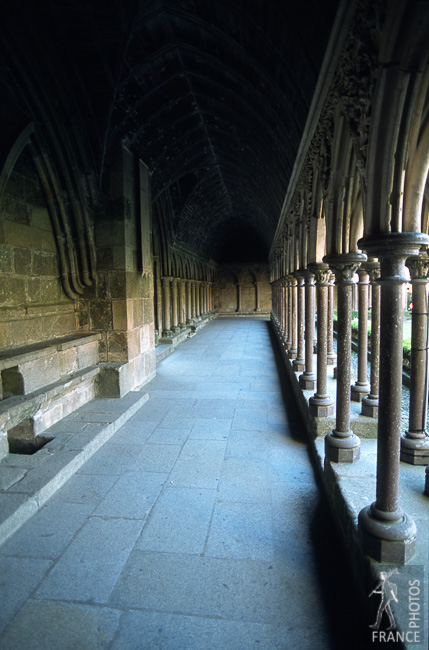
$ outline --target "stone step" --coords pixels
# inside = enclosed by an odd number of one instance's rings
[[[148,393],[130,392],[121,399],[107,398],[97,398],[86,404],[56,424],[44,431],[43,437],[53,439],[32,455],[10,454],[0,460],[0,545],[20,528],[31,516],[37,512],[56,491],[82,467],[85,462],[113,436],[115,432],[129,420],[143,405],[149,398]]]

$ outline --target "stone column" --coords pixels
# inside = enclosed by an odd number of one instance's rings
[[[366,268],[363,265],[358,271],[359,280],[358,285],[358,374],[357,381],[351,387],[351,399],[357,402],[361,402],[364,397],[370,393],[370,385],[367,379],[368,339],[368,288],[369,276]]]
[[[366,260],[366,256],[356,253],[349,253],[343,255],[331,256],[324,258],[334,272],[336,281],[338,310],[337,319],[337,371],[336,394],[336,422],[335,429],[325,437],[325,456],[329,461],[352,463],[360,458],[360,441],[350,428],[350,384],[351,370],[350,366],[351,356],[351,328],[352,290],[354,283],[354,276],[362,261]]]
[[[310,414],[316,417],[327,417],[333,414],[334,410],[334,405],[333,401],[327,392],[327,336],[328,328],[327,319],[329,278],[331,273],[327,264],[321,263],[309,264],[310,270],[314,273],[316,280],[317,308],[317,384],[316,393],[309,400],[309,408]]]
[[[261,282],[259,281],[255,281],[255,304],[256,304],[255,308],[255,312],[259,312],[261,311],[260,304],[260,288]]]
[[[195,323],[197,319],[197,315],[196,294],[196,282],[194,279],[191,284],[192,306],[192,322]]]
[[[281,310],[282,332],[282,339],[284,346],[286,346],[288,335],[288,318],[287,285],[287,281],[282,281],[280,285],[279,289],[281,293]]]
[[[293,347],[292,322],[292,287],[291,278],[289,275],[286,279],[286,294],[287,316],[286,321],[287,325],[287,329],[286,338],[284,345],[285,349],[288,350]]]
[[[170,284],[173,277],[162,277],[163,301],[163,336],[172,336],[171,325],[171,318],[170,311],[171,305],[170,288]]]
[[[154,264],[155,280],[154,284],[155,298],[155,312],[156,328],[155,339],[157,343],[160,336],[162,336],[163,326],[163,311],[162,288],[162,284],[160,275],[159,270],[159,261],[157,256],[154,256]]]
[[[172,278],[171,285],[171,301],[172,311],[171,309],[172,315],[172,325],[171,330],[172,328],[173,333],[177,333],[179,331],[178,320],[178,278]]]
[[[238,281],[236,284],[237,290],[237,307],[236,312],[239,313],[242,311],[241,302],[241,296],[242,282]]]
[[[214,310],[214,303],[213,282],[210,282],[209,285],[209,306],[210,312],[213,312]]]
[[[315,291],[314,282],[314,275],[308,268],[305,274],[305,371],[299,378],[299,386],[305,390],[314,390],[316,386],[316,377],[313,371],[313,354],[315,326],[315,316],[314,295]]]
[[[201,320],[200,298],[200,282],[196,280],[195,285],[195,317],[197,321]]]
[[[291,298],[290,309],[290,316],[291,336],[290,338],[291,344],[288,351],[288,355],[289,359],[295,359],[297,354],[297,282],[295,277],[292,274],[290,277],[290,288],[291,286],[290,294]]]
[[[208,312],[208,282],[206,282],[204,283],[203,294],[203,305],[204,315],[207,316]]]
[[[333,342],[333,322],[334,300],[334,282],[335,278],[332,272],[329,277],[328,296],[328,302],[327,325],[328,326],[327,333],[327,365],[335,365],[337,357],[334,351]]]
[[[179,280],[179,329],[185,329],[186,325],[186,280]]]
[[[429,465],[429,438],[426,431],[427,403],[427,395],[428,385],[427,381],[428,341],[428,330],[427,326],[428,312],[428,299],[427,290],[429,262],[427,254],[408,258],[406,265],[410,271],[412,286],[412,328],[411,351],[410,393],[409,416],[409,428],[401,438],[401,449],[400,460],[415,465]]]
[[[359,247],[380,261],[381,306],[380,343],[380,385],[377,448],[377,464],[376,501],[359,512],[358,525],[364,552],[377,561],[402,564],[411,558],[415,551],[416,526],[412,518],[403,512],[399,505],[399,476],[400,452],[403,339],[403,321],[402,284],[406,281],[404,263],[407,258],[418,253],[421,246],[429,243],[429,237],[421,233],[394,233],[372,235],[357,243]]]
[[[294,273],[296,281],[297,309],[297,353],[292,365],[294,371],[301,372],[305,370],[304,343],[304,329],[305,307],[305,293],[304,284],[305,272],[298,271]]]
[[[366,266],[369,271],[371,282],[371,382],[370,393],[363,398],[361,411],[363,415],[375,418],[378,416],[379,390],[379,370],[380,348],[380,286],[378,282],[380,275],[380,266],[377,261],[367,262]]]
[[[187,285],[187,302],[186,325],[191,325],[193,321],[192,320],[192,283],[191,279],[186,281]]]

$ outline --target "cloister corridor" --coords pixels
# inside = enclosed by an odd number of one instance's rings
[[[52,496],[45,506],[0,547],[1,577],[7,594],[0,613],[2,649],[91,648],[134,649],[294,648],[320,650],[339,648],[361,648],[365,627],[356,601],[349,569],[328,510],[318,486],[308,452],[306,436],[273,337],[271,322],[263,319],[216,319],[176,348],[175,352],[159,364],[156,378],[145,387],[150,399]],[[72,450],[86,423],[82,416],[83,407],[57,425],[57,442]],[[103,410],[103,399],[95,411]]]

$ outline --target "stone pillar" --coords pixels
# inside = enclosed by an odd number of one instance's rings
[[[286,281],[282,281],[280,287],[281,294],[282,298],[281,304],[282,314],[282,321],[283,325],[282,330],[282,340],[285,347],[286,347],[288,336],[288,289]]]
[[[203,287],[203,313],[206,317],[207,315],[208,310],[207,305],[207,300],[208,282],[204,282]]]
[[[294,371],[301,372],[305,370],[304,343],[304,330],[305,308],[305,293],[304,284],[305,272],[298,271],[294,273],[296,281],[297,309],[297,353],[292,365]]]
[[[259,281],[255,281],[255,307],[255,312],[259,312],[261,311],[260,304],[260,288],[261,282]]]
[[[285,336],[284,346],[287,351],[293,346],[292,337],[292,288],[291,279],[289,275],[286,279],[285,277],[286,283],[285,293],[286,299],[286,326],[287,330]]]
[[[295,359],[297,355],[297,279],[292,275],[290,276],[291,296],[290,314],[291,334],[291,344],[288,351],[288,355],[289,359]]]
[[[399,476],[400,452],[403,339],[403,321],[402,284],[406,281],[404,263],[407,258],[418,253],[422,245],[428,245],[429,237],[421,233],[394,233],[373,234],[357,244],[371,256],[378,258],[380,263],[381,304],[380,309],[381,320],[380,329],[380,385],[377,448],[377,466],[376,501],[359,512],[358,527],[364,552],[376,561],[403,564],[413,556],[415,551],[416,526],[412,518],[403,512],[399,505]]]
[[[359,280],[358,285],[358,374],[357,381],[351,387],[351,399],[357,402],[361,402],[364,397],[370,393],[370,385],[367,379],[368,339],[368,290],[369,276],[366,268],[363,265],[358,271]]]
[[[195,323],[197,319],[197,315],[196,294],[196,283],[194,279],[191,283],[191,298],[192,318],[192,322]]]
[[[316,280],[317,306],[317,384],[316,393],[309,400],[309,408],[310,414],[316,417],[327,417],[333,414],[334,410],[334,405],[333,401],[327,392],[327,334],[328,330],[327,319],[329,277],[331,273],[327,264],[321,263],[309,264],[310,270],[314,273]]]
[[[334,281],[335,279],[334,274],[331,273],[329,277],[328,296],[328,301],[327,324],[328,327],[327,332],[327,365],[335,365],[337,357],[334,351],[333,342],[333,322],[334,300]]]
[[[406,265],[410,271],[412,286],[412,330],[411,353],[410,393],[409,416],[409,428],[401,438],[401,449],[400,460],[415,465],[429,465],[429,438],[426,431],[427,403],[427,393],[428,389],[427,376],[428,369],[427,365],[428,357],[428,330],[427,326],[428,312],[428,299],[427,290],[429,262],[427,254],[408,258]]]
[[[236,312],[239,313],[242,311],[241,303],[242,301],[241,291],[242,289],[242,282],[238,281],[236,284],[237,290],[237,307]]]
[[[159,271],[159,262],[158,257],[154,256],[154,260],[155,280],[154,284],[155,298],[155,321],[156,328],[155,339],[157,343],[159,337],[162,336],[163,326],[162,292],[162,286],[161,279]]]
[[[200,298],[200,282],[196,280],[195,285],[195,317],[197,321],[201,320]]]
[[[192,320],[192,282],[191,280],[187,280],[187,312],[186,325],[191,325],[193,321]]]
[[[178,285],[179,283],[179,329],[185,329],[186,325],[186,280],[179,280]]]
[[[366,266],[369,271],[371,282],[371,364],[371,382],[370,393],[363,398],[361,411],[363,415],[375,418],[378,416],[379,390],[379,371],[380,349],[380,286],[378,282],[380,275],[380,266],[377,261],[367,262]]]
[[[163,302],[163,336],[172,336],[171,325],[171,317],[170,313],[171,305],[170,284],[173,278],[162,276]]]
[[[213,312],[214,310],[214,303],[213,286],[213,282],[210,282],[209,285],[209,308],[210,312]]]
[[[329,262],[330,266],[334,272],[337,288],[338,313],[337,318],[337,371],[336,394],[336,422],[335,429],[325,437],[325,456],[329,461],[352,463],[360,458],[360,441],[350,428],[350,394],[351,328],[352,289],[354,284],[354,276],[362,261],[366,259],[364,255],[356,253],[327,257],[323,260]]]
[[[299,386],[305,390],[314,390],[316,386],[316,377],[313,371],[313,354],[315,326],[315,316],[314,295],[315,291],[314,282],[314,275],[308,268],[305,274],[305,371],[299,378]]]
[[[172,311],[171,309],[172,315],[172,325],[171,330],[172,328],[173,333],[177,333],[179,331],[178,320],[178,278],[172,278],[171,285],[171,299]]]

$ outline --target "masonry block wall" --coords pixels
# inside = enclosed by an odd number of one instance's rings
[[[92,297],[88,302],[86,317],[89,329],[101,331],[100,358],[102,365],[99,383],[100,395],[119,396],[144,384],[155,375],[155,337],[153,299],[154,293],[153,264],[142,269],[141,250],[141,238],[138,199],[138,177],[136,173],[134,156],[125,150],[119,153],[115,168],[111,170],[109,193],[106,198],[103,213],[97,217],[95,230],[98,261],[97,283]]]
[[[79,327],[75,305],[64,293],[61,283],[56,244],[51,222],[44,197],[30,156],[25,149],[8,181],[0,206],[0,348],[18,347],[48,339],[73,333]]]
[[[269,315],[271,308],[271,289],[268,268],[261,265],[223,265],[218,269],[217,279],[214,288],[215,309],[219,315]]]

